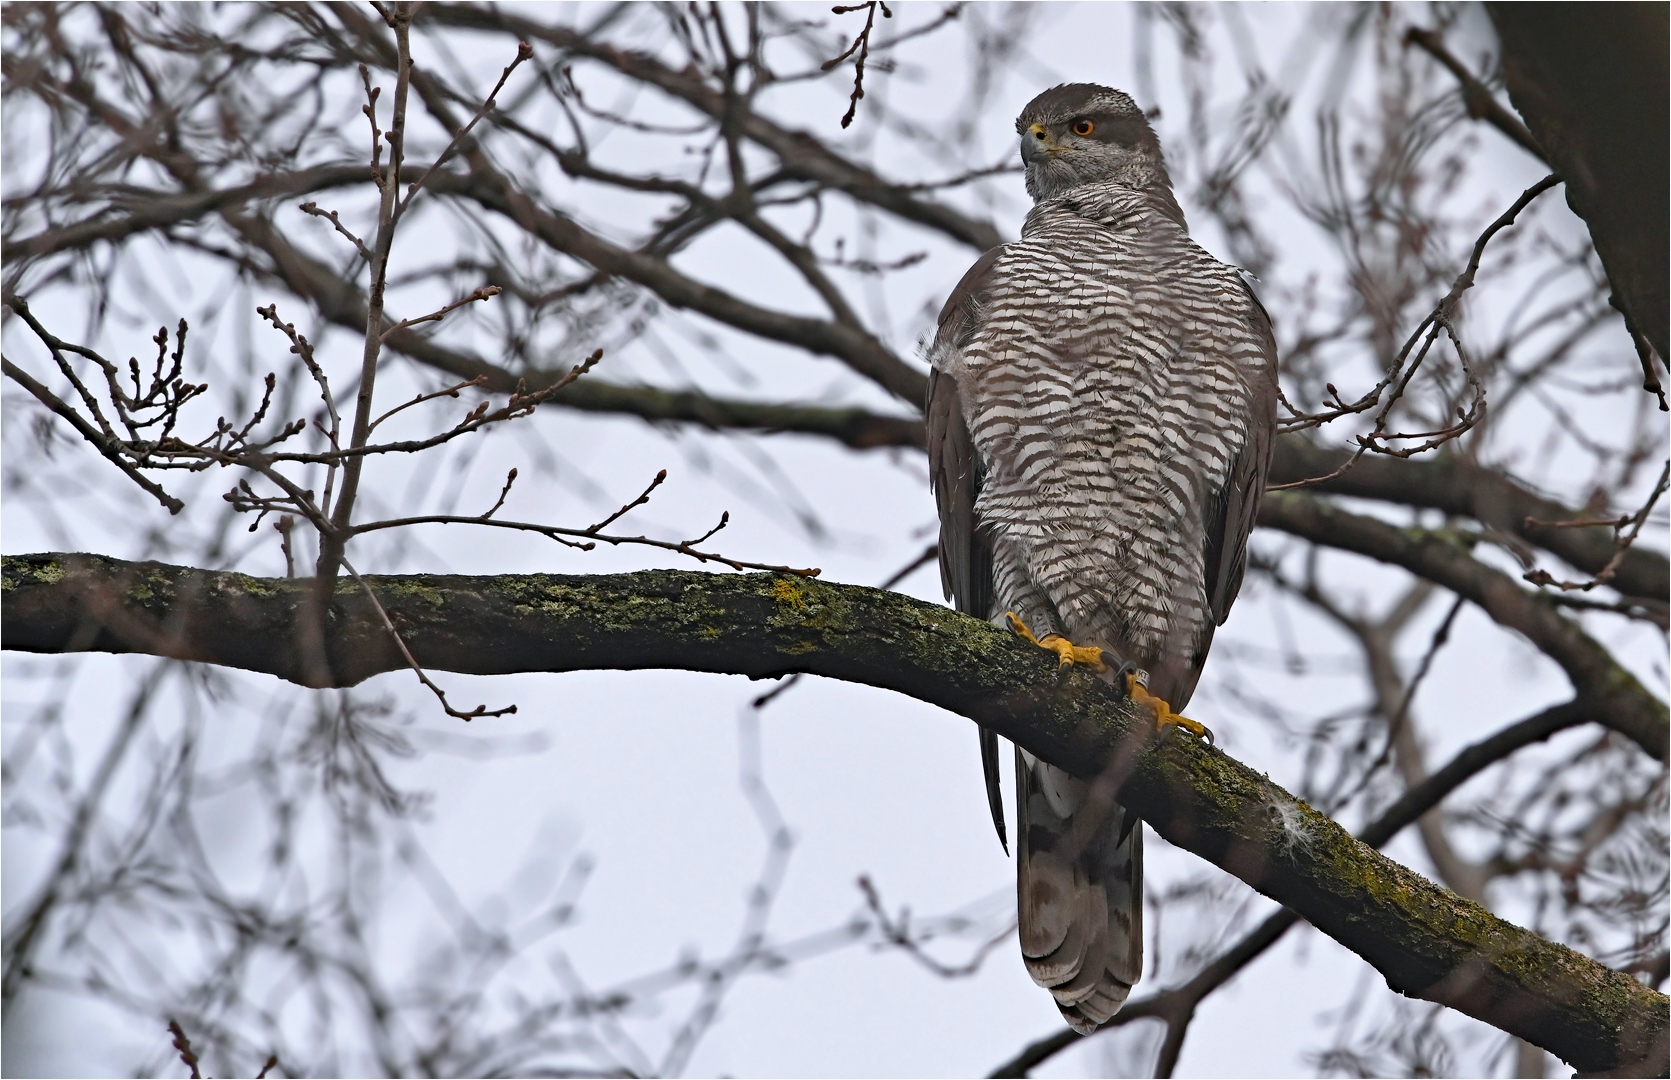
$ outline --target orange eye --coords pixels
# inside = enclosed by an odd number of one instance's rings
[[[1091,135],[1095,128],[1094,123],[1088,119],[1080,119],[1071,126],[1071,132],[1077,136],[1083,137]]]

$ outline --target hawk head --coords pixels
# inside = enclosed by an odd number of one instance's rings
[[[1023,109],[1016,122],[1027,189],[1036,203],[1087,183],[1111,181],[1130,187],[1171,189],[1158,139],[1142,111],[1126,93],[1095,84],[1061,84],[1038,95]]]

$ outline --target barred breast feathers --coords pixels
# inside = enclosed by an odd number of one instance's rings
[[[937,370],[956,379],[964,417],[984,474],[975,517],[994,537],[997,576],[1025,579],[1048,596],[1066,633],[1131,646],[1145,659],[1186,638],[1186,651],[1219,620],[1207,591],[1207,515],[1221,498],[1249,441],[1248,420],[1270,361],[1268,324],[1235,269],[1211,257],[1141,191],[1112,185],[1087,185],[1035,205],[1017,241],[989,252],[949,302],[929,358]],[[998,580],[997,605],[1017,603]]]

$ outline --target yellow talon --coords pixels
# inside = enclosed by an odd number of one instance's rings
[[[1198,722],[1173,712],[1168,702],[1150,694],[1137,673],[1128,671],[1126,678],[1129,697],[1137,705],[1148,708],[1154,715],[1157,727],[1177,726],[1197,736],[1214,744],[1214,738],[1210,730]]]
[[[1102,649],[1095,647],[1077,646],[1058,634],[1047,634],[1042,640],[1036,637],[1023,621],[1013,612],[1005,612],[1006,617],[1017,634],[1033,644],[1057,653],[1060,668],[1076,664],[1086,665],[1097,671],[1107,670],[1102,660]]]

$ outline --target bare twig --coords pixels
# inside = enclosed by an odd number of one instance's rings
[[[865,25],[847,49],[839,55],[821,65],[821,70],[828,71],[856,53],[854,82],[848,109],[841,119],[840,124],[844,129],[850,126],[855,116],[858,103],[865,95],[863,84],[866,62],[870,49],[870,39],[874,26],[876,13],[879,8],[884,18],[892,18],[892,12],[883,0],[866,0],[866,2],[850,5],[838,5],[831,8],[834,14],[844,14],[862,10],[866,12]]]
[[[897,919],[890,917],[884,908],[878,891],[868,875],[861,875],[856,881],[865,898],[866,905],[885,942],[904,952],[932,973],[943,978],[962,978],[976,974],[992,951],[1009,939],[1015,932],[1014,921],[981,943],[963,964],[948,965],[929,954],[922,946],[922,938],[912,930],[910,908],[903,908]]]
[[[451,312],[472,302],[485,301],[504,291],[497,284],[479,288],[468,295],[426,315],[403,320],[392,326],[382,334],[380,341],[384,344],[395,334],[412,326],[433,321],[438,322]]]
[[[497,96],[517,67],[533,56],[533,49],[527,41],[519,41],[515,58],[503,71],[498,81],[486,99],[467,124],[457,132],[433,163],[410,186],[395,212],[396,222],[405,213],[432,173],[446,163],[460,144],[466,139],[479,121],[497,107]]]
[[[316,202],[310,201],[301,204],[299,208],[303,213],[330,221],[337,232],[349,241],[364,260],[369,263],[373,260],[373,255],[360,238],[344,226],[337,211],[326,211],[320,208]]]
[[[0,368],[6,376],[19,383],[54,413],[68,422],[90,443],[132,480],[161,503],[172,514],[179,514],[185,505],[141,473],[126,459],[105,435],[85,420],[69,405],[7,359],[0,358]]]
[[[488,519],[502,507],[518,475],[518,470],[513,467],[508,472],[501,490],[494,504],[482,515],[483,519]]]
[[[1361,397],[1350,403],[1344,401],[1331,383],[1326,388],[1335,407],[1315,414],[1300,413],[1282,397],[1291,415],[1278,421],[1284,431],[1296,431],[1321,425],[1344,416],[1361,413],[1380,405],[1371,434],[1359,436],[1353,456],[1327,475],[1272,486],[1267,490],[1278,491],[1307,486],[1339,478],[1367,452],[1403,457],[1435,447],[1470,431],[1485,414],[1484,388],[1470,366],[1450,316],[1462,295],[1473,286],[1485,248],[1496,234],[1513,223],[1521,211],[1540,194],[1559,183],[1560,178],[1552,173],[1528,188],[1477,238],[1466,266],[1431,312],[1419,323],[1395,357],[1385,376]],[[1384,429],[1392,411],[1432,347],[1440,330],[1446,331],[1456,348],[1474,398],[1468,410],[1456,409],[1458,424],[1437,431],[1389,434]],[[1426,437],[1430,441],[1415,449],[1384,446],[1385,441]],[[1396,392],[1383,400],[1383,392],[1397,380]],[[1420,340],[1422,344],[1411,361],[1411,352]]]
[[[625,504],[606,518],[582,531],[582,535],[595,536],[604,528],[618,520],[633,509],[648,502],[651,494],[667,479],[667,470],[661,469],[639,496]]]
[[[341,563],[354,577],[375,609],[384,627],[397,646],[402,656],[424,686],[435,695],[447,715],[467,721],[482,717],[496,717],[516,713],[518,708],[515,704],[491,711],[483,704],[467,712],[460,711],[451,706],[444,691],[435,684],[412,655],[405,642],[369,583],[361,576],[345,556]]]
[[[1442,35],[1437,31],[1420,27],[1411,27],[1405,34],[1405,44],[1415,44],[1432,56],[1454,75],[1459,84],[1464,104],[1470,117],[1485,120],[1518,145],[1547,165],[1548,159],[1523,121],[1497,100],[1495,94],[1468,69],[1444,44]]]
[[[1539,586],[1552,586],[1564,591],[1588,591],[1611,581],[1624,557],[1639,536],[1652,510],[1671,485],[1671,459],[1668,459],[1659,479],[1643,504],[1635,513],[1612,521],[1600,522],[1560,522],[1561,527],[1573,527],[1605,524],[1614,527],[1616,552],[1602,568],[1588,580],[1579,582],[1558,580],[1540,567],[1526,571],[1522,578]]]
[[[374,431],[384,421],[406,409],[442,397],[457,399],[461,390],[482,385],[487,381],[487,376],[478,376],[442,389],[425,394],[416,395],[413,399],[386,412],[370,423],[370,430]]]
[[[473,517],[454,515],[419,515],[353,525],[347,532],[350,537],[372,532],[421,524],[472,524],[540,534],[565,546],[579,550],[591,550],[600,542],[613,546],[626,545],[646,546],[685,555],[703,563],[716,562],[736,570],[754,570],[816,578],[822,571],[818,568],[801,568],[736,559],[715,552],[699,550],[696,546],[718,532],[729,521],[726,513],[719,525],[693,540],[665,541],[643,536],[617,536],[579,529],[525,522],[507,521],[480,516]]]
[[[198,1056],[192,1048],[190,1041],[181,1025],[175,1020],[169,1020],[168,1029],[172,1037],[172,1045],[177,1050],[182,1061],[189,1069],[192,1080],[201,1080],[200,1064]]]

